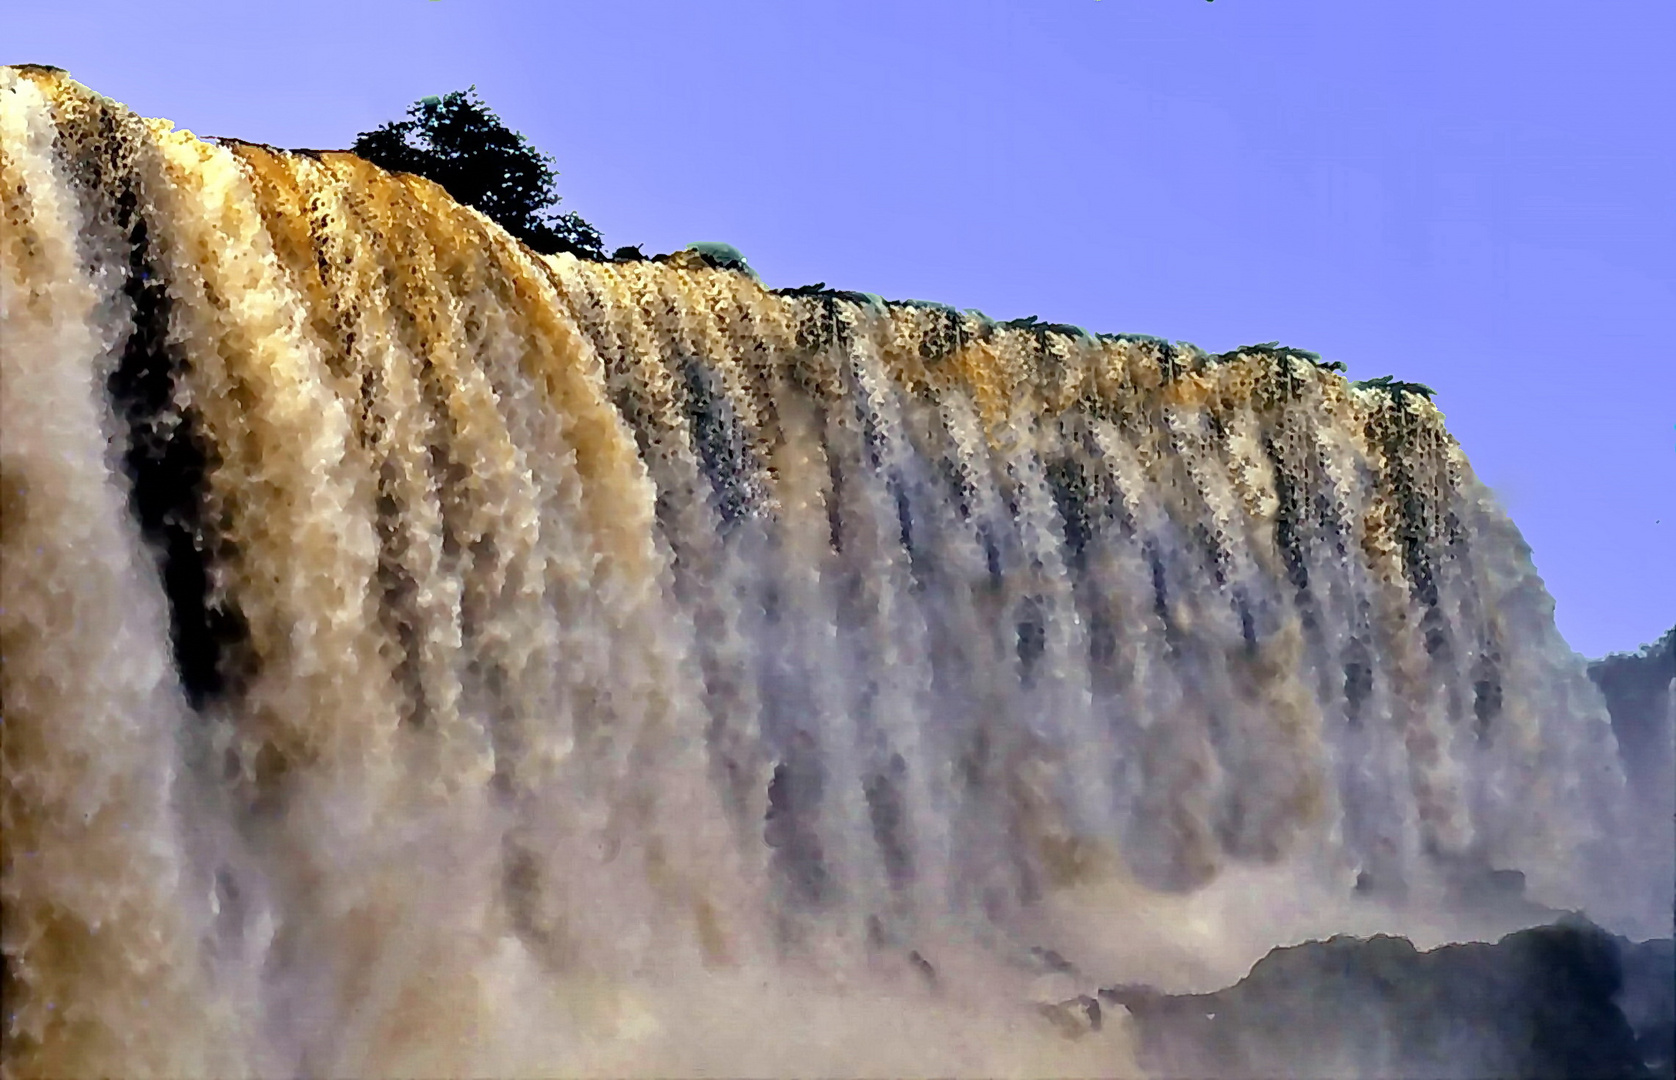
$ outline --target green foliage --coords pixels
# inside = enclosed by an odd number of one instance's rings
[[[1318,353],[1281,345],[1277,340],[1249,345],[1241,346],[1210,358],[1214,362],[1226,362],[1242,354],[1259,354],[1278,358],[1285,357],[1296,357],[1307,361],[1323,371],[1345,372],[1348,366],[1341,361],[1324,362]]]
[[[1032,315],[1000,323],[999,328],[1014,330],[1024,330],[1033,334],[1041,345],[1045,348],[1047,336],[1052,335],[1074,339],[1081,338],[1095,341],[1095,335],[1089,333],[1085,328],[1071,324],[1044,323],[1036,316]]]
[[[1283,346],[1277,340],[1249,345],[1241,346],[1219,356],[1223,358],[1231,358],[1242,353],[1252,353],[1277,357],[1286,356],[1294,356],[1310,361],[1318,366],[1322,366],[1320,354],[1309,351]]]
[[[707,265],[718,268],[733,270],[744,273],[755,279],[760,280],[740,250],[732,245],[722,242],[702,241],[689,244],[685,250],[694,252],[700,256]]]
[[[951,305],[933,301],[913,299],[905,299],[890,302],[894,305],[941,312],[958,317],[959,311]]]
[[[1069,338],[1094,340],[1094,335],[1085,328],[1074,324],[1038,323],[1034,328],[1038,335],[1053,334]]]
[[[886,307],[885,302],[880,294],[849,290],[824,290],[822,295],[828,296],[834,299],[848,302],[861,307],[869,306]]]
[[[1111,342],[1131,342],[1141,344],[1149,344],[1159,347],[1167,347],[1170,343],[1165,339],[1151,335],[1132,333],[1101,333],[1097,335],[1099,340]]]
[[[558,214],[552,158],[539,152],[520,134],[508,129],[476,94],[475,86],[467,90],[423,98],[407,110],[408,119],[391,122],[357,136],[353,152],[384,169],[417,174],[438,183],[458,202],[476,208],[537,251],[546,254],[568,252],[587,259],[604,260],[600,232],[575,213]]]
[[[1375,389],[1382,390],[1400,402],[1403,394],[1412,394],[1423,397],[1429,401],[1435,393],[1434,389],[1423,384],[1395,380],[1394,376],[1385,376],[1374,379],[1356,382],[1354,386],[1359,389]]]
[[[742,252],[734,246],[723,242],[702,241],[689,244],[686,249],[698,252],[719,267],[742,269],[748,267],[748,262]]]

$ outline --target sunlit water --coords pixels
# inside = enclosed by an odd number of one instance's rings
[[[1424,398],[1356,387],[1302,355],[1254,348],[1218,357],[1151,339],[992,323],[978,314],[854,295],[781,295],[694,256],[611,266],[535,255],[425,180],[386,174],[351,156],[198,141],[42,69],[0,69],[0,465],[6,1075],[1119,1074],[1134,1071],[1123,1023],[1071,1040],[1027,1004],[1121,980],[1203,991],[1236,980],[1269,946],[1332,931],[1404,930],[1423,944],[1512,925],[1468,920],[1451,898],[1489,868],[1524,870],[1532,899],[1631,929],[1669,925],[1599,697],[1561,638],[1526,548]],[[1030,947],[1059,950],[1081,971],[1046,973]]]

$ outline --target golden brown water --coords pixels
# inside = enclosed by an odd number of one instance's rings
[[[536,255],[423,179],[388,175],[348,154],[205,142],[134,114],[45,68],[0,69],[0,507],[6,1075],[1122,1074],[1134,1071],[1122,1024],[1071,1041],[1024,1004],[1043,992],[1029,947],[1063,950],[1088,983],[1141,980],[1201,990],[1233,980],[1268,946],[1331,930],[1461,934],[1451,883],[1488,867],[1523,869],[1534,899],[1632,923],[1659,913],[1619,886],[1625,787],[1600,699],[1560,637],[1527,551],[1425,399],[1354,386],[1297,354],[1255,348],[1217,357],[1150,339],[995,324],[974,313],[846,295],[781,295],[693,256],[610,266]],[[1359,872],[1383,900],[1349,899]]]

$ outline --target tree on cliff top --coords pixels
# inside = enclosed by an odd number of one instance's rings
[[[408,119],[390,122],[357,136],[353,152],[386,170],[414,173],[438,183],[458,202],[476,208],[537,251],[546,254],[564,251],[589,259],[604,259],[600,232],[574,212],[559,214],[554,209],[561,200],[554,188],[553,158],[538,151],[520,134],[507,128],[477,95],[475,88],[422,99],[407,110]]]

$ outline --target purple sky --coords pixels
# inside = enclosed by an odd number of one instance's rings
[[[341,147],[420,97],[475,85],[493,109],[558,161],[565,204],[600,227],[608,246],[642,243],[649,254],[703,239],[735,243],[772,287],[812,282],[979,308],[1000,319],[1022,316],[1188,340],[1214,351],[1273,338],[1347,362],[1354,379],[1388,374],[1433,385],[1451,428],[1530,541],[1569,642],[1588,656],[1649,642],[1676,622],[1676,185],[1675,5],[1663,0],[1565,4],[1535,0],[891,0],[658,0],[345,0],[266,3],[77,0],[9,5],[0,34],[0,62],[49,62],[138,111],[192,130],[290,146]]]

